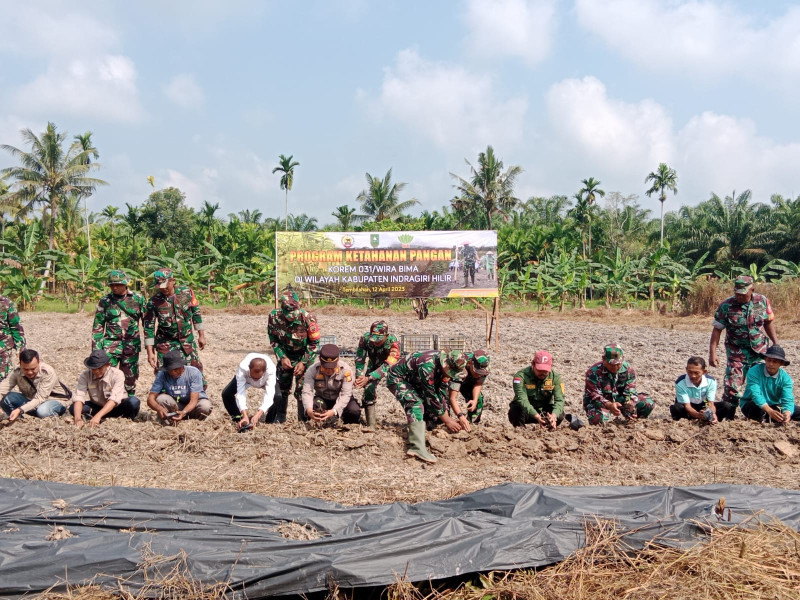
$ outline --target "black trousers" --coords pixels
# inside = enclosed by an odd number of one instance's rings
[[[521,405],[516,401],[511,401],[508,413],[509,422],[515,427],[522,426],[528,424],[539,424],[532,418],[527,416],[527,415],[523,410]],[[557,428],[562,422],[564,418],[564,413],[558,415],[556,424]]]
[[[341,416],[343,424],[358,424],[360,421],[361,407],[352,395],[350,399],[343,411]],[[313,406],[321,409],[323,404],[326,410],[331,410],[335,405],[337,400],[328,400],[319,396],[315,396]],[[309,418],[304,409],[300,421],[310,421],[310,416]]]
[[[736,412],[736,404],[728,402],[723,400],[714,404],[718,421],[727,420],[734,420]],[[670,406],[670,413],[673,420],[678,420],[683,418],[690,419],[685,404],[677,402]],[[703,404],[696,404],[692,403],[691,405],[694,410],[702,413],[705,408]]]
[[[134,396],[129,396],[108,413],[105,416],[105,418],[118,418],[122,417],[126,418],[133,419],[138,415],[140,408],[140,400]],[[90,402],[84,402],[82,409],[82,415],[90,418],[100,411],[103,406]],[[74,415],[74,402],[69,409],[69,415]]]
[[[286,421],[286,408],[287,402],[285,396],[283,395],[276,379],[274,399],[264,418],[264,423],[281,423]],[[234,421],[239,421],[242,415],[236,402],[237,383],[235,376],[224,389],[221,394],[224,406]]]
[[[760,421],[766,420],[767,416],[766,412],[752,401],[747,401],[742,407],[742,412],[745,417],[749,419]],[[800,404],[796,404],[792,416],[791,420],[796,421],[800,421]]]

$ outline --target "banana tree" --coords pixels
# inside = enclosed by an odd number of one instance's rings
[[[79,303],[78,312],[82,312],[87,302],[100,296],[105,286],[107,267],[104,261],[99,256],[89,260],[88,255],[78,255],[75,259],[75,264],[61,264],[59,272],[59,277],[62,281],[71,283]],[[67,285],[65,287],[65,299],[68,299]]]
[[[55,250],[39,249],[39,244],[42,238],[42,230],[40,224],[35,221],[20,229],[21,235],[18,240],[4,239],[1,243],[3,249],[0,253],[0,279],[2,277],[4,293],[14,299],[21,310],[28,310],[33,309],[35,300],[39,297],[39,292],[42,286],[43,277],[40,272],[48,262],[52,263],[63,254]]]

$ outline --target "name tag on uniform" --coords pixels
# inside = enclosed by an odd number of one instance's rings
[[[536,389],[536,384],[525,384],[525,388],[528,389]]]

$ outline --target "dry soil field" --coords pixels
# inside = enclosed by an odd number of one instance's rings
[[[162,487],[190,490],[239,490],[281,497],[310,496],[351,504],[441,499],[508,481],[551,485],[644,484],[685,485],[725,482],[800,488],[800,426],[777,428],[738,420],[709,427],[669,420],[667,406],[672,400],[673,380],[682,372],[689,354],[706,355],[710,329],[709,319],[668,319],[638,312],[584,313],[567,320],[557,315],[504,316],[500,323],[500,348],[491,352],[491,372],[484,390],[488,400],[483,423],[470,434],[449,435],[443,428],[427,436],[440,461],[431,467],[405,456],[405,415],[384,385],[378,390],[378,431],[364,433],[359,426],[327,429],[296,423],[291,403],[288,424],[261,426],[246,434],[236,434],[218,396],[246,352],[268,349],[265,308],[233,312],[205,311],[209,346],[201,353],[215,411],[207,422],[184,422],[176,427],[162,427],[145,407],[136,422],[109,419],[97,429],[76,429],[69,418],[0,423],[0,476],[39,479],[81,484]],[[598,359],[602,346],[611,341],[619,342],[641,378],[640,388],[651,393],[658,403],[650,421],[549,432],[530,427],[514,430],[506,422],[513,373],[527,364],[535,349],[549,349],[566,384],[568,411],[583,415],[580,401],[585,370]],[[341,345],[349,348],[377,316],[387,319],[394,333],[465,333],[471,349],[482,347],[485,323],[482,311],[441,313],[419,322],[413,314],[330,308],[317,312],[323,334],[336,334]],[[92,314],[74,315],[27,313],[22,315],[30,347],[40,350],[44,360],[57,368],[66,383],[74,385],[88,351]],[[800,346],[795,337],[781,340],[793,363],[788,370],[796,379],[800,372]],[[143,357],[138,396],[144,398],[153,376]],[[711,372],[721,378],[721,368]]]

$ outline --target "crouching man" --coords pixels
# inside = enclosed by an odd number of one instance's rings
[[[65,415],[66,407],[58,398],[71,398],[71,392],[59,380],[55,369],[44,362],[40,362],[38,352],[31,349],[24,349],[19,356],[20,366],[12,370],[8,377],[0,382],[0,405],[12,423],[24,414],[44,418]]]
[[[278,414],[286,414],[286,399],[282,394],[277,382],[276,367],[269,356],[257,353],[249,353],[240,364],[234,377],[223,390],[221,394],[224,406],[239,430],[244,431],[254,428],[265,414],[265,423],[276,423]],[[263,400],[259,408],[251,417],[248,413],[247,404],[247,388],[264,390]]]
[[[89,417],[88,426],[97,427],[105,417],[113,418],[122,417],[133,419],[137,416],[140,408],[140,401],[136,396],[128,396],[125,385],[126,376],[119,368],[111,366],[109,355],[103,350],[98,349],[93,351],[84,361],[86,368],[79,377],[73,403],[69,410],[73,414],[75,426],[79,428],[84,426],[84,416]]]
[[[535,423],[549,430],[554,430],[563,421],[565,404],[564,385],[559,374],[552,370],[553,361],[552,356],[548,351],[540,350],[535,353],[530,366],[518,371],[513,378],[514,399],[510,404],[508,415],[510,423],[515,427],[522,426]]]
[[[206,394],[203,384],[203,376],[199,368],[188,366],[182,352],[178,350],[172,350],[163,355],[163,367],[157,374],[147,399],[148,407],[155,411],[164,423],[173,423],[188,418],[203,420],[212,412],[212,405]]]
[[[756,364],[751,367],[747,374],[745,391],[741,401],[742,412],[746,418],[762,422],[769,421],[778,424],[784,425],[791,421],[800,421],[800,406],[796,406],[793,391],[793,381],[789,375],[782,367],[790,365],[790,361],[786,359],[784,350],[779,345],[772,345],[764,355],[764,363]]]
[[[318,359],[305,371],[302,393],[302,403],[304,411],[303,421],[313,420],[321,423],[340,416],[345,424],[357,424],[360,419],[361,408],[353,397],[353,368],[339,358],[339,347],[333,344],[326,344],[321,348]]]

